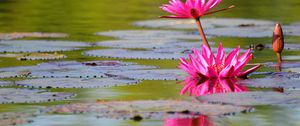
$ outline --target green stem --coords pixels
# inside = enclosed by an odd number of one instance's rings
[[[210,47],[210,46],[208,42],[205,34],[201,23],[200,18],[196,18],[196,22],[199,33],[203,41],[204,46],[205,44],[209,49]]]
[[[281,53],[276,53],[277,58],[278,62],[278,63],[282,63],[282,58]]]

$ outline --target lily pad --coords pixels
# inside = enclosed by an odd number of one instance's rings
[[[133,39],[135,40],[114,40],[99,42],[95,45],[100,46],[118,48],[134,48],[149,49],[166,48],[187,48],[198,47],[203,43],[197,42],[184,42],[173,40],[149,40],[145,39],[137,40]],[[215,43],[211,42],[210,42],[211,45]]]
[[[31,72],[28,77],[32,77],[47,78],[81,78],[101,78],[107,76],[101,71],[97,71],[96,69],[88,68],[81,68],[76,69],[63,69],[57,70],[59,69],[53,69],[38,71],[31,71]]]
[[[12,113],[4,113],[0,115],[0,122],[1,126],[12,125],[16,125],[27,124],[33,122],[32,117],[33,119],[36,115],[35,114],[23,113],[14,113],[10,112]]]
[[[247,107],[234,106],[230,105],[210,104],[194,102],[183,101],[163,100],[149,100],[147,101],[114,101],[110,102],[88,103],[61,105],[57,106],[49,107],[42,111],[48,113],[64,114],[85,113],[92,113],[97,114],[98,119],[99,118],[122,119],[132,119],[137,116],[142,119],[162,119],[168,117],[180,117],[191,118],[203,114],[212,116],[213,115],[221,115],[234,113],[249,110],[249,108]]]
[[[300,44],[286,44],[288,43],[284,44],[284,49],[287,50],[300,50]],[[271,49],[272,49],[272,45],[270,44],[268,44],[264,47]]]
[[[299,73],[300,71],[300,67],[295,67],[297,68],[288,68],[284,70],[291,72],[295,72]]]
[[[21,103],[31,103],[48,102],[53,101],[64,100],[70,98],[74,96],[74,94],[70,93],[52,92],[47,92],[44,90],[27,89],[23,89],[5,88],[0,88],[0,103],[4,104]]]
[[[37,79],[34,79],[19,81],[16,82],[16,85],[20,86],[36,88],[94,88],[103,87],[120,86],[124,85],[137,84],[138,82],[137,80],[121,78],[94,78],[90,79],[72,78],[41,78]]]
[[[14,84],[12,82],[8,81],[0,81],[0,87],[12,86]],[[0,124],[1,124],[1,123],[0,122]]]
[[[103,73],[91,68],[89,68],[79,62],[76,62],[68,61],[66,62],[59,62],[61,63],[55,62],[43,63],[36,66],[24,66],[5,68],[1,68],[0,71],[5,71],[2,73],[26,73],[27,78],[28,77],[45,77],[43,78],[50,77],[96,77],[101,77],[105,76],[104,73]],[[7,76],[5,77],[9,77],[11,76]],[[64,64],[66,65],[61,65]]]
[[[197,44],[195,45],[194,43],[194,46],[187,47],[190,45],[182,46],[175,46],[171,48],[163,48],[153,49],[154,52],[163,53],[176,53],[183,54],[181,53],[188,54],[192,54],[192,48],[195,48],[201,51],[200,46],[201,45]],[[232,48],[223,48],[223,49],[227,54],[233,50]],[[219,48],[211,47],[211,50],[215,53],[217,53],[218,49]],[[244,49],[240,49],[240,52],[245,52],[245,50]]]
[[[53,53],[54,54],[48,53],[30,53],[32,54],[28,54],[24,56],[16,58],[19,60],[56,60],[66,58],[67,56],[63,54]]]
[[[18,77],[22,76],[22,74],[17,72],[12,72],[4,71],[0,71],[0,78],[5,78]]]
[[[115,60],[103,60],[99,61],[92,61],[82,62],[72,61],[54,62],[49,62],[38,64],[39,70],[41,66],[42,67],[46,69],[52,68],[51,69],[55,68],[60,69],[64,68],[65,69],[72,69],[89,68],[105,70],[119,70],[138,69],[146,69],[157,68],[156,66],[152,66],[140,65],[136,63],[130,62],[123,62]]]
[[[292,26],[300,26],[300,22],[295,22],[293,23],[289,24]]]
[[[282,67],[280,68],[288,69],[286,68],[291,68],[296,69],[294,68],[300,67],[300,62],[295,62],[287,61],[283,61],[280,66]],[[271,67],[279,67],[279,64],[274,62],[267,62],[269,63],[264,63],[264,65]]]
[[[68,77],[85,78],[91,78],[106,77],[105,73],[109,71],[116,70],[126,70],[145,69],[149,69],[158,68],[154,66],[137,65],[139,64],[127,62],[113,61],[96,61],[82,62],[84,63],[73,61],[65,61],[63,62],[50,62],[42,63],[36,66],[22,66],[18,67],[2,68],[0,70],[0,77],[6,78],[8,77],[12,77],[21,75],[25,75],[29,77],[45,77],[43,78],[58,77],[64,78]]]
[[[214,36],[218,36],[235,37],[247,37],[251,38],[262,37],[271,37],[273,32],[274,28],[270,26],[261,26],[257,27],[224,27],[220,28],[206,29],[205,31],[207,35]]]
[[[108,60],[104,61],[91,61],[81,63],[84,64],[90,68],[92,68],[99,71],[106,73],[107,71],[114,70],[130,70],[147,69],[152,69],[159,68],[156,66],[142,65],[136,64],[138,63],[128,62],[123,62],[115,60]]]
[[[102,50],[92,50],[84,52],[83,54],[88,56],[97,57],[114,58],[132,59],[178,59],[182,57],[186,57],[188,55],[186,54],[166,53],[162,53],[146,50],[148,51],[139,51],[120,49],[104,49]]]
[[[95,115],[87,114],[71,114],[65,115],[51,114],[47,114],[45,115],[39,115],[31,120],[33,121],[33,122],[26,124],[20,125],[23,126],[63,126],[61,125],[67,126],[65,125],[72,126],[87,126],[85,125],[94,126],[113,126],[122,125],[128,121],[123,120],[109,119],[98,119]],[[142,123],[141,125],[145,126],[146,125],[142,125],[146,122],[142,121],[144,122],[139,122],[139,124]],[[153,124],[151,121],[152,125],[148,123],[148,125],[147,126],[153,126]]]
[[[250,19],[234,18],[203,18],[205,19],[201,19],[202,25],[203,23],[203,28],[208,29],[206,28],[225,27],[243,27],[260,26],[264,26],[268,25],[271,26],[275,25],[275,22],[271,21],[263,20]],[[142,27],[157,28],[166,28],[185,29],[195,29],[197,28],[194,20],[192,19],[156,19],[158,20],[153,20],[139,21],[134,23],[134,25]]]
[[[123,62],[115,60],[107,60],[103,61],[88,61],[81,63],[87,66],[98,66],[105,67],[109,67],[114,66],[112,67],[125,66],[132,65],[136,65],[136,63],[130,62]]]
[[[277,72],[270,74],[270,76],[268,77],[275,78],[285,78],[292,79],[296,79],[300,78],[300,73],[292,72]]]
[[[64,41],[55,41],[37,40],[13,40],[9,41],[0,41],[0,52],[41,52],[47,52],[64,51],[68,51],[81,49],[84,47],[86,47],[91,46],[87,43],[82,42]]]
[[[249,82],[253,80],[256,81],[254,80],[259,79],[258,82],[261,79],[268,79],[266,80],[271,79],[278,80],[278,83],[280,83],[284,81],[289,81],[290,82],[300,80],[299,77],[300,79],[300,73],[296,72],[292,72],[288,71],[290,72],[264,72],[266,73],[261,72],[257,73],[256,72],[253,74],[259,75],[263,75],[264,77],[265,78],[261,78],[251,79],[241,80],[241,82],[247,81],[246,82],[250,81]],[[287,82],[283,82],[285,83]]]
[[[276,77],[278,78],[272,77],[267,77],[263,78],[253,79],[248,79],[240,81],[238,83],[243,85],[251,87],[268,88],[276,88],[293,89],[300,89],[300,84],[299,86],[300,80],[300,79],[293,78],[281,77]]]
[[[214,28],[205,30],[206,34],[210,36],[218,36],[235,37],[247,37],[251,38],[266,37],[272,37],[274,28],[274,26],[257,26],[253,27],[232,27]],[[283,31],[285,35],[294,36],[300,36],[300,26],[283,26]]]
[[[285,26],[283,27],[284,33],[284,34],[292,36],[300,36],[300,24],[299,26],[295,26],[289,25],[290,26]]]
[[[247,92],[233,93],[229,93],[215,94],[202,96],[197,98],[199,101],[203,101],[211,103],[224,103],[238,105],[275,105],[290,106],[288,105],[294,106],[295,104],[299,105],[300,101],[299,97],[300,93],[299,91],[289,91],[284,93],[269,91],[264,91],[266,92],[260,91],[255,91],[251,92]]]
[[[28,37],[46,38],[64,38],[69,36],[68,34],[64,33],[50,33],[34,32],[15,32],[13,33],[0,33],[0,40],[7,40],[18,39]]]
[[[222,124],[221,121],[215,121],[219,119],[223,121],[224,117],[212,116],[208,116],[202,115],[198,117],[192,118],[170,118],[155,120],[150,120],[144,119],[140,116],[137,115],[131,118],[132,121],[127,120],[123,119],[117,119],[101,118],[92,114],[46,114],[48,115],[43,115],[33,118],[32,122],[28,124],[21,126],[39,126],[43,123],[43,126],[55,126],[67,124],[68,125],[83,125],[104,126],[116,126],[130,124],[137,124],[143,126],[162,126],[160,125],[167,126],[191,126],[195,123],[200,125],[194,125],[195,126],[203,125],[204,126],[210,126]]]
[[[111,65],[109,64],[105,65],[105,64],[96,66],[86,65],[83,64],[89,64],[86,62],[84,63],[79,64],[81,65],[69,65],[52,67],[51,66],[46,66],[46,64],[43,64],[39,66],[39,67],[43,66],[48,67],[51,69],[43,70],[32,70],[30,76],[33,77],[54,77],[59,78],[63,77],[87,78],[99,78],[106,77],[106,73],[113,70],[119,71],[124,70],[130,70],[143,69],[158,68],[154,66],[148,66],[133,64],[127,64]],[[101,61],[96,61],[92,63],[100,64]]]
[[[96,57],[112,58],[135,59],[153,59],[157,60],[164,59],[171,59],[169,60],[179,59],[183,57],[187,58],[189,53],[190,54],[192,53],[191,49],[193,48],[178,48],[174,47],[172,48],[165,48],[150,50],[142,50],[144,51],[139,50],[135,50],[117,49],[111,49],[93,50],[87,51],[83,53],[84,55]],[[230,50],[231,51],[229,48],[225,48],[227,49],[223,49],[227,52]],[[217,50],[216,48],[212,48],[213,51]],[[241,50],[242,53],[245,50]]]
[[[77,67],[82,66],[82,63],[75,61],[56,61],[52,62],[46,62],[38,64],[39,67],[43,67],[47,69],[55,67],[54,68],[60,67],[58,68],[79,68]]]
[[[20,54],[10,53],[6,53],[4,54],[0,54],[0,57],[12,58],[17,57],[21,57],[25,54]]]
[[[179,69],[156,69],[152,70],[136,70],[118,71],[114,71],[107,73],[112,76],[114,75],[126,77],[135,79],[144,80],[183,80],[187,75],[185,72]]]
[[[290,55],[288,56],[283,56],[282,59],[285,60],[300,60],[300,56],[294,55]]]
[[[117,31],[99,32],[96,33],[96,35],[100,35],[113,37],[121,39],[128,39],[133,40],[131,39],[146,40],[164,40],[185,39],[190,40],[196,39],[196,40],[200,39],[199,34],[195,33],[191,33],[182,31],[161,30],[121,30]]]

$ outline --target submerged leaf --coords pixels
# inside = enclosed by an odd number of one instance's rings
[[[53,92],[47,92],[44,90],[26,89],[5,88],[4,88],[0,88],[0,103],[4,104],[21,103],[31,103],[48,102],[53,101],[64,100],[73,97],[74,95],[73,93],[69,93]]]
[[[140,50],[136,50],[116,49],[109,49],[97,50],[93,50],[87,51],[83,53],[84,55],[96,57],[113,58],[133,59],[156,59],[154,60],[166,59],[170,60],[179,59],[183,57],[188,57],[187,53],[188,54],[191,54],[192,52],[191,48],[173,47],[171,48],[164,48],[149,50],[142,51]],[[225,51],[231,50],[228,48],[224,48]],[[216,48],[212,48],[213,51],[215,51],[218,49]],[[241,50],[242,53],[245,50]]]
[[[15,32],[13,33],[0,33],[0,40],[7,40],[18,39],[28,37],[46,38],[65,38],[69,36],[68,34],[64,33],[50,33],[34,32]]]
[[[68,77],[85,78],[93,78],[106,77],[105,73],[106,73],[113,70],[117,70],[121,71],[126,70],[145,69],[149,69],[158,68],[154,66],[139,65],[135,63],[127,62],[116,61],[110,60],[112,61],[95,61],[83,62],[83,63],[75,61],[52,62],[48,62],[39,64],[36,66],[21,66],[17,67],[1,68],[0,71],[0,77],[5,78],[23,75],[29,77],[41,77],[46,78],[53,77],[51,78],[57,77],[64,78]]]
[[[89,103],[84,103],[64,105],[55,106],[46,108],[43,112],[50,113],[70,114],[71,113],[86,113],[97,114],[97,118],[124,119],[130,119],[137,115],[144,119],[161,119],[170,117],[175,118],[191,118],[195,117],[200,116],[200,114],[212,116],[217,115],[222,115],[226,114],[239,112],[244,111],[249,109],[248,107],[244,107],[228,105],[208,104],[204,103],[183,101],[165,100],[148,100],[144,101],[113,101],[109,102]]]
[[[33,119],[36,115],[35,114],[25,113],[15,113],[11,112],[9,113],[2,113],[0,116],[0,122],[1,126],[5,126],[26,124],[31,123],[33,122],[32,117]]]
[[[142,80],[181,80],[187,76],[182,70],[176,69],[155,69],[153,70],[137,70],[119,71],[112,71],[107,74],[111,75],[120,76],[137,79]]]
[[[127,85],[136,84],[139,82],[136,80],[122,78],[118,78],[114,77],[116,78],[93,78],[89,79],[73,78],[46,78],[34,79],[19,81],[16,82],[16,85],[19,86],[29,87],[36,88],[92,88],[105,87],[118,86]]]
[[[252,79],[248,79],[240,81],[238,83],[243,85],[251,87],[266,88],[276,88],[293,89],[300,89],[300,84],[299,86],[300,80],[299,78],[295,78],[279,77],[266,77],[264,78]],[[299,74],[298,76],[300,76]]]
[[[218,36],[235,37],[247,37],[251,38],[264,37],[272,37],[272,33],[274,29],[274,26],[256,26],[252,27],[226,27],[207,29],[205,32],[210,36]],[[293,36],[300,36],[300,26],[283,26],[283,29],[284,35]]]
[[[197,98],[199,101],[203,101],[211,103],[224,103],[238,105],[277,105],[290,107],[299,106],[300,102],[300,97],[299,99],[300,92],[298,91],[288,91],[284,93],[269,91],[264,91],[266,92],[260,91],[256,91],[252,92],[247,92],[233,93],[229,93],[215,94],[202,96]]]
[[[7,81],[0,81],[0,87],[13,86],[13,82]]]
[[[81,49],[81,48],[90,46],[89,43],[80,42],[66,41],[55,41],[37,40],[13,40],[9,41],[0,41],[0,52],[48,52],[65,51],[69,51]]]

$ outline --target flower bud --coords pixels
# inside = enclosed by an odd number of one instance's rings
[[[276,54],[279,64],[280,63],[282,62],[282,58],[281,54],[284,48],[284,37],[282,29],[280,24],[276,24],[273,32],[273,39],[272,44],[273,50]]]
[[[276,53],[281,53],[283,51],[284,47],[284,37],[282,29],[280,24],[276,24],[276,25],[273,32],[273,39],[272,43],[273,51]]]

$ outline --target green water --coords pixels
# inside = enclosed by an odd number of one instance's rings
[[[167,0],[0,0],[0,32],[59,32],[71,34],[66,40],[93,42],[110,39],[109,37],[95,36],[95,32],[112,30],[129,29],[140,29],[142,28],[132,26],[131,23],[138,20],[155,19],[161,15],[166,14],[158,8],[162,3],[167,3]],[[173,81],[144,81],[138,85],[119,87],[92,89],[54,89],[51,91],[59,91],[74,92],[78,94],[74,99],[64,102],[33,104],[0,105],[0,112],[23,111],[35,111],[42,106],[58,104],[63,104],[69,102],[92,102],[98,99],[113,100],[129,100],[152,99],[186,99],[186,96],[182,97],[178,94],[182,86]],[[228,11],[209,16],[207,17],[223,17],[244,18],[263,19],[276,21],[285,24],[300,21],[300,0],[262,0],[258,1],[248,0],[224,0],[220,8],[234,4],[237,7]],[[300,110],[293,110],[285,108],[269,106],[257,106],[254,113],[242,114],[214,120],[216,124],[229,126],[252,125],[300,125]],[[66,126],[95,125],[108,125],[131,126],[147,125],[151,126],[156,125],[162,125],[161,121],[149,121],[135,122],[131,121],[93,120],[86,119],[84,116],[76,116],[68,118],[63,117],[37,117],[42,119],[38,122],[33,124],[38,126],[41,125],[53,126],[62,125]],[[224,46],[229,47],[234,47],[239,44],[242,48],[246,48],[249,44],[267,43],[271,43],[271,38],[234,38],[218,37],[211,40],[214,41],[222,41]],[[163,68],[176,68],[179,62],[175,60],[161,60],[157,61],[149,60],[122,60],[125,61],[136,62],[142,64],[159,66]],[[35,65],[41,61],[19,61],[14,58],[0,58],[0,67],[16,66],[23,65]],[[265,50],[258,52],[254,52],[256,58],[251,62],[268,62],[276,60],[272,50]],[[94,60],[101,60],[104,58],[97,58],[82,56],[81,52],[85,50],[79,50],[81,51],[61,52],[69,57],[65,60],[75,60],[79,61]],[[286,37],[286,43],[299,43],[300,37]],[[299,52],[285,51],[283,55],[291,55],[300,54]],[[259,71],[274,71],[273,69],[267,68],[263,68]],[[87,50],[94,49],[89,47]],[[74,121],[78,118],[80,120]]]

